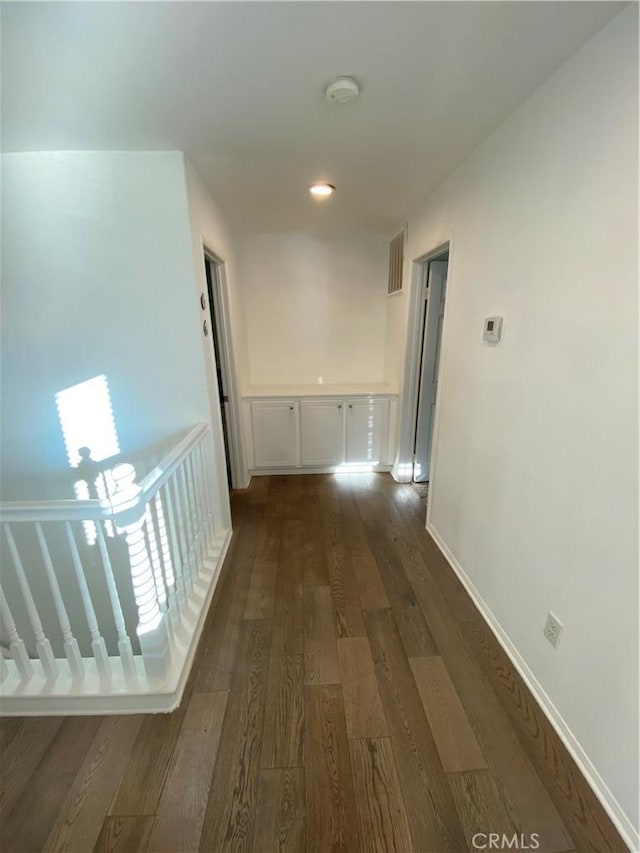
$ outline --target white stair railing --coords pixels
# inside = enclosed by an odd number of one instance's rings
[[[107,499],[0,504],[0,521],[3,531],[3,568],[0,591],[1,691],[3,713],[82,713],[133,710],[169,710],[178,702],[230,535],[217,521],[210,432],[203,424],[192,429],[140,483],[136,483],[134,466],[120,462],[109,473],[115,487]]]

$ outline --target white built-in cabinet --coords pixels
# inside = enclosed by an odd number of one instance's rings
[[[365,465],[384,470],[391,466],[389,433],[391,400],[388,396],[363,396],[357,397],[272,399],[264,400],[244,400],[247,447],[250,452],[250,469],[258,471],[264,469],[309,469],[330,470],[341,465]]]
[[[372,398],[347,401],[346,419],[345,462],[349,464],[367,463],[372,464],[385,464],[389,461],[387,457],[388,432],[389,424],[389,400],[382,398]]]
[[[344,401],[335,399],[326,400],[301,400],[300,405],[301,460],[302,466],[329,466],[341,464],[343,458],[344,434]]]
[[[251,406],[251,427],[253,442],[254,465],[258,468],[279,468],[294,467],[298,464],[299,446],[298,402],[294,400],[271,400],[269,401],[252,401]]]

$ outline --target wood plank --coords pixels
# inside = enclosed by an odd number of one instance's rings
[[[147,849],[147,845],[152,829],[154,818],[141,816],[108,816],[105,820],[93,851],[93,853],[141,853]]]
[[[260,772],[253,849],[253,853],[301,853],[305,847],[305,794],[304,771],[302,767],[283,769],[265,769]]]
[[[387,721],[410,827],[416,850],[455,853],[466,849],[466,844],[449,787],[431,734],[397,627],[390,611],[376,610],[365,614],[378,683]]]
[[[350,558],[346,553],[341,555],[337,551],[328,552],[328,561],[331,595],[337,637],[360,637],[366,634],[358,592]]]
[[[482,616],[444,556],[430,535],[426,531],[419,537],[419,550],[422,557],[428,566],[431,575],[437,583],[444,596],[456,620],[461,622],[476,621],[483,621]]]
[[[410,664],[418,690],[435,742],[445,772],[472,771],[486,768],[487,764],[441,656],[409,658]]]
[[[357,812],[363,851],[371,853],[409,853],[415,849],[408,822],[403,798],[401,792],[390,739],[373,739],[351,740],[349,744]]]
[[[579,846],[589,844],[596,849],[617,849],[619,844],[618,833],[552,726],[486,623],[482,622],[466,622],[461,628],[468,650],[482,665],[540,778],[546,783],[548,791],[560,807],[570,833]]]
[[[193,684],[193,689],[197,692],[217,692],[229,689],[235,668],[235,663],[253,563],[253,559],[247,558],[233,563],[234,581],[228,597],[220,602],[213,613],[202,638],[198,658],[198,669]]]
[[[283,477],[285,484],[284,517],[285,521],[298,521],[302,522],[304,519],[304,510],[303,505],[305,489],[304,488],[305,484],[304,475],[290,475]]]
[[[504,834],[511,838],[514,833],[521,834],[525,840],[529,840],[529,848],[537,849],[530,835],[525,834],[516,823],[515,825],[489,770],[481,770],[468,772],[453,773],[448,776],[448,782],[469,847],[473,849],[473,838],[478,833],[493,833]],[[484,839],[477,839],[478,843],[484,843]]]
[[[354,555],[351,560],[358,589],[362,610],[384,609],[389,608],[390,605],[374,555]]]
[[[173,850],[187,853],[198,850],[209,792],[219,746],[220,737],[228,699],[228,692],[213,692],[209,693],[193,693],[185,714],[183,725],[176,743],[171,764],[157,809],[157,814],[147,849],[156,853],[166,853]]]
[[[265,526],[263,535],[256,553],[256,559],[277,563],[280,555],[283,522],[286,498],[286,485],[283,477],[271,477],[267,500],[264,510],[264,516]]]
[[[318,685],[305,688],[305,763],[307,824],[306,829],[306,853],[325,853],[329,851],[341,851],[355,853],[361,849],[355,809],[355,803],[341,689],[339,685]]]
[[[25,786],[11,811],[2,821],[1,832],[4,849],[28,853],[41,851],[64,802],[69,790],[102,723],[102,717],[64,718],[55,736],[49,743],[45,754]]]
[[[355,493],[357,509],[362,520],[366,524],[371,522],[385,524],[389,515],[389,501],[384,492],[384,475],[373,474],[363,476],[367,479],[362,480]],[[355,480],[355,475],[351,475],[351,481]]]
[[[151,815],[155,814],[175,745],[186,713],[183,709],[170,714],[149,715],[145,717],[131,754],[125,773],[109,811],[109,815]]]
[[[508,718],[507,714],[481,670],[468,654],[461,631],[461,623],[457,622],[440,590],[428,571],[416,569],[410,578],[418,600],[425,613],[453,683],[503,799],[508,804],[513,822],[528,834],[540,832],[542,849],[551,853],[568,850],[575,844],[555,808],[548,793],[534,769]]]
[[[266,768],[284,768],[303,765],[303,729],[304,711],[303,660],[302,656],[273,657],[270,662],[263,733],[261,767]]]
[[[243,619],[248,620],[271,618],[273,614],[274,604],[274,588],[278,564],[276,560],[269,560],[255,559],[253,564]]]
[[[262,475],[260,476],[252,476],[247,493],[247,499],[250,504],[262,504],[266,503],[272,479],[270,475]]]
[[[141,715],[111,716],[104,718],[81,767],[67,795],[43,849],[47,853],[86,853],[94,848],[110,804],[125,771],[129,756],[143,720]]]
[[[407,578],[400,558],[391,537],[386,532],[384,527],[379,522],[366,522],[365,527],[391,606],[396,623],[407,655],[412,656],[434,655],[438,653],[437,646],[410,584]]]
[[[239,663],[231,687],[214,777],[209,794],[199,849],[205,853],[213,851],[248,851],[252,848],[266,694],[269,656],[270,624],[267,620],[244,621],[238,659]]]
[[[329,586],[329,577],[327,561],[324,545],[324,531],[322,515],[320,491],[310,489],[310,494],[305,494],[304,503],[303,556],[304,572],[304,587]]]
[[[14,731],[14,736],[3,751],[0,769],[0,826],[21,796],[26,785],[62,724],[62,718],[36,718],[26,719],[23,726]]]
[[[306,589],[304,595],[304,684],[319,684],[338,683],[340,679],[330,588],[326,587],[314,587]]]
[[[388,734],[387,724],[377,684],[369,641],[365,636],[355,638],[343,638],[338,641],[338,656],[342,681],[347,732],[349,738],[370,738],[383,737]]]
[[[323,497],[324,546],[327,557],[327,562],[337,637],[365,636],[366,631],[362,617],[361,605],[351,563],[351,558],[344,542],[342,519],[339,511],[329,509],[326,498]]]
[[[14,737],[18,735],[21,729],[23,728],[27,718],[19,717],[0,717],[0,760]]]
[[[338,497],[339,508],[343,522],[343,531],[344,543],[351,557],[372,557],[372,553],[362,518],[359,511],[354,490],[354,482],[356,475],[349,475],[349,492],[341,491]]]
[[[256,554],[265,538],[265,506],[259,502],[246,505],[239,528],[234,535],[232,556],[224,562],[230,581],[209,619],[201,640],[198,657],[198,670],[193,682],[193,689],[198,692],[215,692],[228,689],[233,676],[241,626],[243,620],[253,566]]]
[[[303,567],[301,555],[303,530],[303,522],[297,519],[283,521],[282,544],[276,582],[273,622],[272,651],[273,656],[303,654]]]
[[[457,621],[476,621],[482,617],[444,556],[425,528],[424,511],[417,520],[409,518],[399,510],[397,502],[393,501],[387,530],[391,536],[408,578],[415,571],[428,571],[443,594],[452,613]]]

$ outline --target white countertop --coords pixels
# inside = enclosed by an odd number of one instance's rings
[[[246,386],[241,397],[246,398],[269,398],[276,397],[280,398],[317,397],[366,396],[370,395],[395,396],[399,392],[391,386],[383,383],[326,384],[277,385],[251,386]]]

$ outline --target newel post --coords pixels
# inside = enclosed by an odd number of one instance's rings
[[[136,472],[132,465],[126,463],[117,465],[111,470],[116,487],[111,499],[117,531],[124,534],[128,550],[133,591],[138,613],[138,624],[136,630],[148,678],[165,679],[170,666],[171,655],[166,616],[160,609],[151,559],[148,552],[144,530],[146,506],[140,497],[142,491],[135,481]]]

